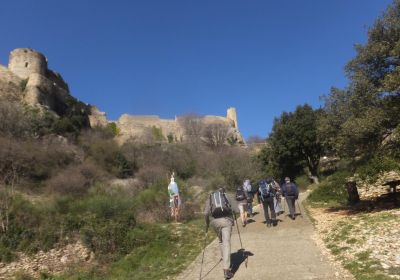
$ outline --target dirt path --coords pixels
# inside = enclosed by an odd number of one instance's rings
[[[263,215],[258,208],[254,209],[259,213],[253,218],[255,220],[244,228],[240,226],[239,228],[245,252],[248,256],[247,269],[245,265],[245,259],[240,249],[239,237],[237,233],[236,224],[232,236],[232,244],[231,255],[233,270],[235,274],[234,279],[253,280],[273,279],[286,280],[318,279],[322,280],[345,279],[352,279],[351,277],[342,275],[320,251],[312,238],[314,233],[314,229],[302,206],[301,208],[302,216],[298,215],[295,221],[284,215],[279,216],[280,221],[277,227],[268,227],[263,223],[264,219]],[[204,259],[202,279],[206,280],[223,279],[222,267],[220,260],[220,253],[217,240],[214,240],[206,249]],[[182,274],[177,277],[177,280],[195,279],[199,279],[200,267],[202,253],[196,259]],[[302,194],[300,200],[304,199],[305,194]]]

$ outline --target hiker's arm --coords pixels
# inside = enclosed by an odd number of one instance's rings
[[[297,185],[293,183],[295,187],[296,196],[296,200],[299,196],[299,190]]]
[[[275,187],[278,192],[280,190],[280,186],[278,182],[274,180]]]
[[[282,196],[285,197],[286,197],[286,187],[285,182],[281,187]]]

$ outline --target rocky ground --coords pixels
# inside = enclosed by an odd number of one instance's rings
[[[370,212],[352,212],[348,210],[340,210],[332,208],[309,208],[310,213],[314,220],[317,233],[317,242],[320,248],[325,251],[329,249],[328,253],[334,256],[338,260],[355,275],[357,279],[400,279],[400,209],[394,209],[388,210],[380,209]]]
[[[77,242],[58,249],[53,249],[47,252],[41,251],[32,256],[20,254],[18,261],[13,262],[8,264],[0,263],[0,279],[11,279],[13,275],[18,274],[29,275],[36,278],[39,278],[41,273],[46,273],[57,274],[63,272],[69,267],[77,265],[88,264],[92,263],[94,260],[94,254],[79,241]]]

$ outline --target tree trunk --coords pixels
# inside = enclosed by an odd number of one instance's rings
[[[348,193],[348,200],[350,204],[355,204],[359,202],[360,201],[360,197],[359,196],[357,187],[356,182],[352,181],[348,181],[346,184],[346,188]]]

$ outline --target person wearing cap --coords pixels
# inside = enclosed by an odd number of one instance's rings
[[[289,211],[289,215],[293,221],[294,219],[295,221],[295,211],[296,213],[295,205],[295,201],[298,199],[299,193],[297,185],[291,181],[289,177],[285,177],[285,182],[281,185],[282,194],[287,202],[288,207]]]
[[[177,224],[179,218],[181,203],[181,199],[179,189],[177,183],[176,183],[174,178],[174,174],[173,174],[170,179],[170,183],[168,186],[168,190],[170,201],[171,216]]]

